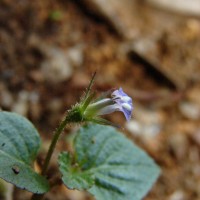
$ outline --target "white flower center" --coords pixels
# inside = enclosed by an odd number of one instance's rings
[[[128,103],[124,103],[123,102],[122,107],[129,111],[133,110],[132,109],[131,105],[128,104]]]
[[[122,99],[122,100],[126,102],[131,101],[131,98],[128,96],[124,96],[120,98]]]

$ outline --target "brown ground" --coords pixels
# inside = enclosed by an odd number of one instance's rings
[[[144,135],[142,130],[138,135],[125,123],[123,117],[117,114],[108,116],[108,119],[125,127],[125,131],[129,137],[148,152],[162,168],[162,174],[152,190],[144,200],[200,200],[200,124],[199,120],[200,114],[200,81],[196,80],[189,84],[184,91],[172,88],[168,81],[163,81],[163,75],[158,74],[137,58],[127,56],[122,47],[123,40],[105,20],[87,13],[84,8],[74,1],[63,1],[37,0],[33,1],[21,0],[17,3],[10,0],[1,0],[0,5],[0,107],[4,110],[16,111],[26,116],[36,125],[42,136],[44,147],[39,156],[37,167],[40,168],[40,164],[44,157],[52,132],[67,109],[78,100],[88,83],[93,72],[98,71],[94,88],[99,92],[121,86],[133,97],[135,108],[134,120],[142,126],[148,129]],[[87,194],[66,190],[64,186],[57,186],[47,195],[47,199],[67,200],[65,199],[78,200],[90,199]],[[51,73],[44,67],[45,63],[51,62],[51,50],[64,56],[73,72],[59,72]],[[66,143],[68,134],[74,127],[70,127],[63,135],[63,140],[59,142],[49,174],[56,174],[56,155],[60,151],[71,147]],[[14,200],[27,199],[30,194],[15,188],[14,195]],[[152,134],[148,132],[152,125],[161,127],[158,133]],[[174,51],[173,46],[168,47],[168,51]]]

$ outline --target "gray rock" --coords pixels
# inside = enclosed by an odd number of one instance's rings
[[[62,49],[56,47],[52,47],[50,48],[45,48],[46,59],[41,63],[41,70],[45,79],[48,81],[55,83],[61,82],[67,80],[72,74],[72,67],[66,54]]]
[[[200,0],[167,0],[146,0],[149,2],[154,5],[163,9],[169,10],[171,11],[178,12],[189,15],[193,15],[200,16]]]
[[[199,120],[200,118],[200,106],[197,104],[190,102],[180,102],[179,107],[180,110],[183,116],[189,119],[194,120]]]

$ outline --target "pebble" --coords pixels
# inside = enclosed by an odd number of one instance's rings
[[[50,47],[52,48],[45,48],[46,50],[45,54],[47,55],[46,59],[41,63],[41,70],[45,79],[53,83],[58,83],[67,80],[71,77],[72,73],[72,66],[70,63],[68,58],[63,50],[59,48],[55,47]]]
[[[191,137],[196,144],[200,147],[200,128],[198,129],[195,130],[195,132],[194,130],[192,134],[191,135],[190,133]]]
[[[179,105],[180,112],[181,112],[183,116],[187,118],[192,120],[196,120],[200,119],[200,105],[196,104],[197,103],[187,102],[181,102]]]
[[[29,93],[26,91],[21,91],[18,96],[17,100],[16,101],[13,105],[11,109],[12,111],[24,116],[27,116],[28,112],[28,109],[29,105],[28,107]]]
[[[69,198],[71,200],[85,200],[87,195],[84,191],[72,190],[70,190],[65,187],[65,189],[64,187],[65,192]]]
[[[132,133],[135,135],[148,139],[146,138],[153,138],[158,134],[159,134],[161,130],[161,126],[158,124],[144,124],[136,120],[132,120],[134,121],[131,121],[126,124],[126,128]]]
[[[67,55],[72,66],[73,65],[75,67],[80,67],[83,63],[83,45],[77,45],[73,47],[72,47],[68,50]]]
[[[10,108],[12,105],[14,101],[12,94],[7,90],[6,89],[2,89],[1,92],[1,106],[8,108]]]
[[[173,193],[172,194],[171,196],[170,194],[169,200],[186,200],[186,198],[184,192],[180,190],[178,190]]]
[[[160,111],[153,110],[147,109],[142,108],[142,109],[137,106],[135,106],[134,115],[133,119],[126,123],[126,127],[132,134],[140,139],[146,146],[147,147],[153,151],[157,151],[159,149],[160,145],[160,133],[162,132],[164,120],[164,116],[162,112]]]
[[[29,109],[30,115],[34,120],[38,120],[40,118],[42,110],[40,102],[40,97],[39,93],[38,93],[34,91],[32,91],[29,96]]]
[[[199,93],[200,89],[200,86],[198,85],[199,86],[195,86],[191,88],[189,88],[191,89],[187,91],[187,97],[191,103],[192,102],[193,102],[200,105],[200,91]]]
[[[177,1],[171,0],[146,0],[153,4],[164,9],[174,11],[178,13],[183,13],[189,15],[193,15],[200,16],[200,1],[198,0],[175,0]]]
[[[135,105],[134,116],[132,120],[126,124],[127,129],[132,133],[141,137],[149,138],[153,138],[159,134],[162,129],[163,124],[164,120],[164,116],[162,112],[160,111],[152,110],[143,108],[138,105]]]
[[[63,105],[63,103],[62,99],[56,98],[52,99],[52,100],[48,102],[48,106],[47,106],[49,110],[53,113],[55,113],[59,112]]]
[[[175,133],[171,135],[168,140],[169,147],[175,156],[179,161],[184,160],[185,157],[188,153],[189,146],[189,142],[186,134],[182,133]]]

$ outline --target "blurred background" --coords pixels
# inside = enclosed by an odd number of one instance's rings
[[[39,171],[50,141],[52,134],[67,109],[78,101],[88,84],[93,72],[97,71],[94,87],[98,94],[107,90],[121,87],[133,98],[134,104],[133,116],[131,122],[126,122],[121,114],[112,114],[105,117],[113,122],[121,125],[126,135],[151,155],[162,169],[162,173],[159,179],[144,200],[200,200],[200,46],[200,0],[84,0],[80,1],[72,0],[36,0],[32,1],[24,0],[0,0],[0,109],[16,112],[29,118],[35,125],[41,134],[44,146],[40,151],[38,160],[35,164],[35,168]],[[46,195],[47,200],[81,200],[92,199],[87,193],[67,190],[63,185],[59,185]],[[10,185],[0,180],[0,200],[27,200],[31,194],[17,189]],[[62,150],[71,150],[69,133],[78,127],[68,127],[57,146],[49,173],[49,175],[57,173],[56,155]]]

